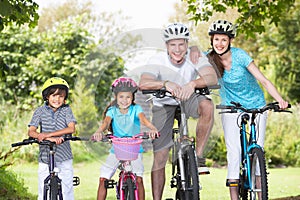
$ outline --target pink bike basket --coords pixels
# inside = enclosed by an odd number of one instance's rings
[[[128,161],[131,160],[135,160],[138,158],[138,154],[140,149],[140,146],[143,140],[138,138],[113,138],[112,141],[113,146],[115,154],[118,160]]]

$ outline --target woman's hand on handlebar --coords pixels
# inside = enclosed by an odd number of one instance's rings
[[[284,109],[288,108],[289,103],[286,101],[282,99],[283,100],[279,101],[278,102],[280,109]]]

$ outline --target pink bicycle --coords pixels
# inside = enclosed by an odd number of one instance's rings
[[[117,199],[122,200],[139,200],[138,191],[138,185],[136,181],[136,174],[132,172],[131,160],[132,161],[137,159],[141,144],[143,141],[143,139],[149,139],[148,134],[142,133],[130,138],[126,137],[127,138],[120,138],[116,137],[111,134],[106,135],[102,141],[107,142],[111,142],[113,146],[116,157],[119,161],[118,169],[120,170],[118,182],[114,180],[107,180],[105,186],[108,189],[113,188],[116,184],[116,195]]]

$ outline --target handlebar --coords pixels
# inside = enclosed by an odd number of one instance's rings
[[[144,139],[149,139],[150,137],[149,138],[149,133],[145,132],[141,133],[140,133],[131,137],[126,137],[129,138]],[[103,135],[103,137],[101,141],[104,142],[112,142],[110,141],[114,138],[118,138],[112,134],[105,134],[107,135]],[[125,136],[124,138],[126,138]]]
[[[160,89],[156,90],[142,90],[142,93],[145,94],[152,94],[157,98],[163,98],[167,95],[165,94],[171,94],[170,92],[165,89]],[[207,95],[211,94],[211,90],[216,89],[220,89],[220,85],[212,85],[214,86],[209,86],[202,88],[195,88],[195,93],[201,95]]]
[[[219,114],[226,113],[236,113],[239,111],[243,111],[243,112],[255,114],[256,113],[262,113],[268,110],[272,110],[275,112],[287,112],[291,113],[293,112],[289,110],[285,110],[281,109],[280,108],[278,104],[280,103],[276,102],[268,103],[267,105],[262,108],[254,109],[247,109],[242,106],[239,102],[235,102],[231,101],[230,103],[233,105],[216,105],[216,109],[228,109],[228,110],[220,112],[219,113]],[[288,108],[291,108],[291,104],[288,104]]]
[[[48,145],[48,146],[52,144],[55,144],[55,142],[52,142],[48,140],[38,141],[37,138],[34,138],[30,137],[26,139],[25,139],[21,142],[19,142],[11,144],[12,147],[23,146],[23,145],[27,145],[31,144],[36,143],[40,145]],[[90,139],[81,137],[69,135],[66,135],[63,137],[64,141],[70,140],[73,141],[87,141]]]

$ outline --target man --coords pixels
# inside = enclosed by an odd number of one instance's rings
[[[141,90],[161,89],[163,87],[178,99],[185,102],[186,108],[185,107],[187,117],[199,118],[196,129],[196,151],[198,163],[198,170],[199,174],[210,174],[205,164],[205,158],[203,158],[203,152],[212,128],[213,122],[213,102],[208,98],[194,93],[195,88],[199,88],[217,84],[217,75],[211,65],[208,61],[206,56],[201,56],[198,61],[197,65],[193,65],[187,56],[188,52],[189,29],[184,25],[179,23],[175,23],[168,26],[163,33],[163,37],[166,44],[167,52],[161,52],[151,58],[148,62],[146,70],[142,73],[139,86]],[[161,200],[165,182],[165,166],[168,159],[169,150],[172,145],[172,130],[174,122],[174,114],[178,103],[172,98],[166,97],[162,99],[154,98],[152,111],[153,113],[153,123],[158,129],[160,133],[160,137],[153,142],[154,158],[151,175],[152,187],[153,200]]]

